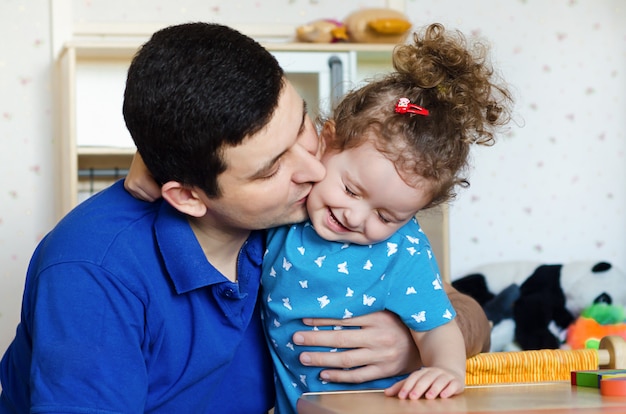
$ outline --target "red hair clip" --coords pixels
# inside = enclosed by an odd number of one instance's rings
[[[400,98],[395,106],[395,112],[397,113],[404,114],[408,113],[421,115],[425,116],[429,116],[429,111],[424,108],[414,104],[411,104],[409,98]]]

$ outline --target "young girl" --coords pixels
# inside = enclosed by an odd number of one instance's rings
[[[334,117],[324,123],[321,134],[323,149],[322,161],[326,169],[326,178],[313,186],[307,202],[309,222],[268,230],[267,249],[263,262],[262,291],[264,322],[276,372],[276,414],[294,412],[298,398],[303,392],[373,388],[387,388],[386,394],[404,399],[448,397],[463,392],[466,354],[462,336],[455,322],[455,312],[443,290],[438,268],[429,243],[414,217],[418,211],[453,199],[456,186],[466,187],[468,183],[464,176],[471,144],[492,145],[496,128],[509,120],[510,95],[506,88],[494,83],[493,72],[486,60],[486,48],[479,44],[468,45],[460,33],[446,31],[441,24],[433,24],[414,36],[414,43],[396,47],[393,57],[394,72],[348,94],[334,111]],[[397,314],[410,329],[420,352],[423,367],[403,378],[391,378],[359,384],[332,384],[319,377],[320,368],[303,366],[298,358],[302,351],[318,350],[295,345],[290,341],[294,332],[312,329],[301,322],[303,318],[350,318],[381,310],[389,310]],[[148,200],[159,194],[141,178],[133,183],[136,193],[144,193]],[[132,169],[141,170],[134,161]]]
[[[262,279],[265,326],[276,372],[277,394],[276,413],[294,412],[298,398],[303,392],[390,387],[386,394],[409,399],[447,397],[463,392],[466,358],[463,338],[454,319],[455,313],[443,289],[438,268],[429,243],[414,217],[418,211],[437,205],[453,197],[455,187],[469,185],[462,175],[467,163],[471,143],[492,144],[494,128],[507,121],[508,92],[492,83],[492,71],[485,62],[485,48],[468,49],[461,34],[446,32],[442,25],[434,24],[413,39],[415,43],[397,47],[393,57],[394,72],[347,95],[334,111],[334,119],[326,122],[321,133],[323,148],[322,162],[326,169],[326,177],[314,186],[306,203],[310,221],[269,230]],[[390,378],[356,385],[326,383],[319,376],[319,368],[303,366],[298,359],[303,347],[295,347],[291,341],[294,332],[311,329],[300,322],[307,317],[340,319],[354,317],[381,310],[389,310],[397,314],[411,330],[425,366],[404,378]]]

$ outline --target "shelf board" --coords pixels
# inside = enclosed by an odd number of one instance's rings
[[[132,147],[132,148],[106,147],[77,146],[77,152],[79,156],[86,155],[99,156],[122,155],[132,155],[136,152],[136,148]]]
[[[290,42],[267,42],[261,44],[270,51],[298,51],[321,52],[349,52],[353,51],[359,53],[391,53],[396,44],[344,43],[312,43]],[[74,49],[77,57],[84,58],[104,59],[117,58],[132,58],[142,43],[131,41],[73,41],[65,44],[64,50],[70,49]]]

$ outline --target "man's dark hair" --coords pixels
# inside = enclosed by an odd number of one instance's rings
[[[203,23],[188,23],[165,28],[153,34],[150,40],[138,51],[129,68],[124,98],[123,112],[126,124],[141,156],[157,182],[161,184],[171,180],[202,188],[210,196],[220,196],[216,177],[227,168],[222,158],[224,147],[240,145],[245,138],[258,132],[271,120],[284,85],[283,72],[275,58],[257,42],[233,29],[222,25]]]

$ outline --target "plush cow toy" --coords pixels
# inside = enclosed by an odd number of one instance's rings
[[[493,325],[492,336],[492,351],[519,349],[526,350],[559,348],[564,340],[567,328],[580,314],[582,310],[594,303],[603,302],[626,306],[626,274],[606,262],[586,262],[582,261],[565,264],[541,264],[533,262],[508,262],[489,264],[476,269],[465,276],[455,279],[451,284],[458,290],[471,296],[479,302]]]

